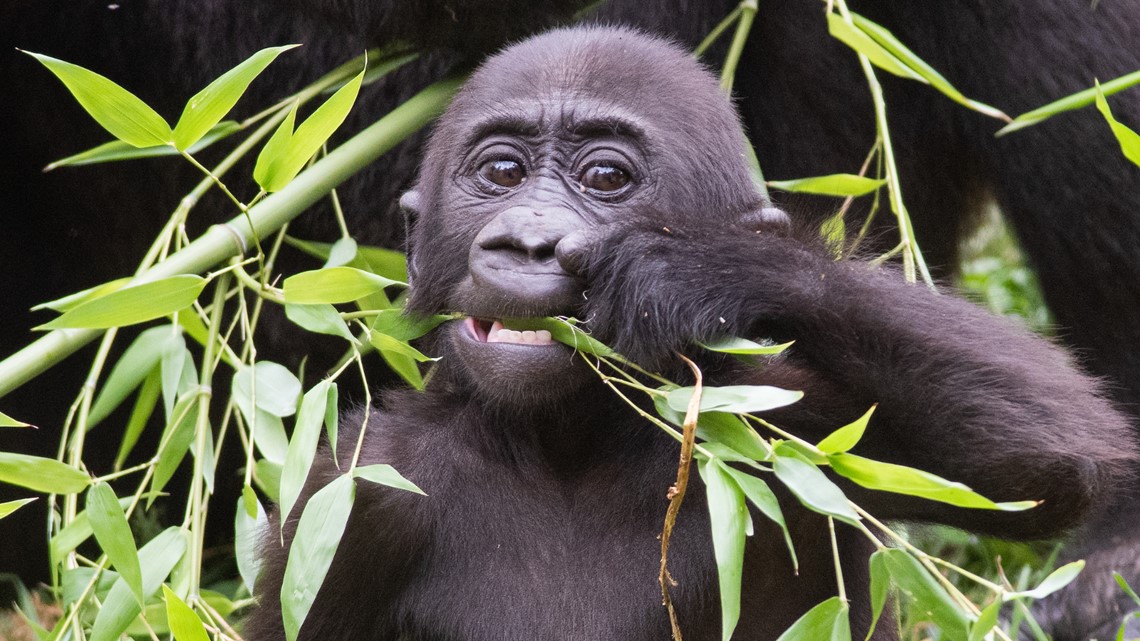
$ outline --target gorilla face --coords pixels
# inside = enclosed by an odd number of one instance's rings
[[[670,220],[703,212],[711,224],[723,224],[757,208],[761,202],[741,161],[745,143],[737,118],[712,79],[673,47],[638,35],[636,49],[620,34],[583,30],[553,33],[521,43],[490,59],[465,86],[433,135],[417,187],[401,201],[418,220],[411,241],[412,294],[409,308],[415,312],[460,311],[468,317],[450,325],[447,339],[469,380],[490,398],[537,400],[560,397],[589,376],[568,347],[552,342],[547,333],[513,331],[511,318],[578,314],[589,294],[574,267],[575,257],[596,241],[598,234],[647,217],[667,228]],[[668,96],[693,97],[683,101],[669,101]]]

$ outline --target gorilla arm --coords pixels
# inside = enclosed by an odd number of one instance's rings
[[[638,362],[657,366],[694,340],[708,340],[725,334],[796,341],[786,360],[746,374],[732,383],[766,383],[805,391],[805,400],[767,416],[775,423],[813,440],[856,418],[876,402],[879,407],[855,453],[922,469],[966,484],[995,501],[1040,499],[1038,508],[1017,514],[959,508],[901,495],[850,489],[852,498],[881,518],[931,520],[1005,536],[1028,539],[1048,537],[1082,520],[1107,501],[1135,464],[1136,449],[1125,421],[1101,396],[1094,380],[1076,371],[1065,354],[1046,341],[961,299],[904,282],[895,274],[855,261],[837,261],[803,243],[783,235],[707,225],[641,222],[595,228],[588,237],[568,238],[557,252],[564,266],[583,275],[589,284],[586,317],[599,336]]]

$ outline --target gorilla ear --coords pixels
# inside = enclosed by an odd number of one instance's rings
[[[765,204],[747,212],[740,217],[739,224],[749,230],[764,233],[771,233],[785,236],[791,233],[791,223],[790,218],[784,211],[769,204]]]
[[[399,200],[399,205],[406,215],[417,217],[421,214],[422,208],[422,197],[419,191],[413,188],[402,195]]]
[[[409,286],[414,279],[417,271],[416,256],[413,245],[413,231],[415,224],[422,212],[422,195],[417,189],[411,189],[403,194],[399,200],[400,207],[404,214],[405,222],[405,250],[407,257],[407,269]]]

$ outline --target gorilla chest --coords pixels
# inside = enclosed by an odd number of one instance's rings
[[[661,639],[669,637],[668,615],[662,605],[657,575],[660,561],[660,530],[666,506],[663,489],[653,493],[625,492],[612,486],[605,492],[586,492],[572,496],[544,497],[539,483],[527,489],[495,493],[496,500],[467,501],[438,512],[437,534],[407,595],[416,618],[409,631],[413,638],[473,641],[527,639]],[[669,568],[680,584],[671,591],[680,614],[695,632],[685,638],[704,639],[696,630],[709,628],[705,620],[716,613],[715,573],[702,506],[691,505],[689,515],[675,528]]]

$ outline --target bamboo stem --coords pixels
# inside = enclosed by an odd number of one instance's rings
[[[254,238],[270,234],[325,196],[328,192],[434,118],[442,111],[461,83],[461,79],[450,78],[431,85],[349,140],[302,173],[281,191],[271,195],[250,209],[248,220],[243,213],[224,224],[215,225],[193,243],[130,281],[134,285],[182,274],[203,272],[237,254],[252,244]],[[98,329],[62,329],[55,330],[0,362],[0,398],[58,363],[105,332]]]

